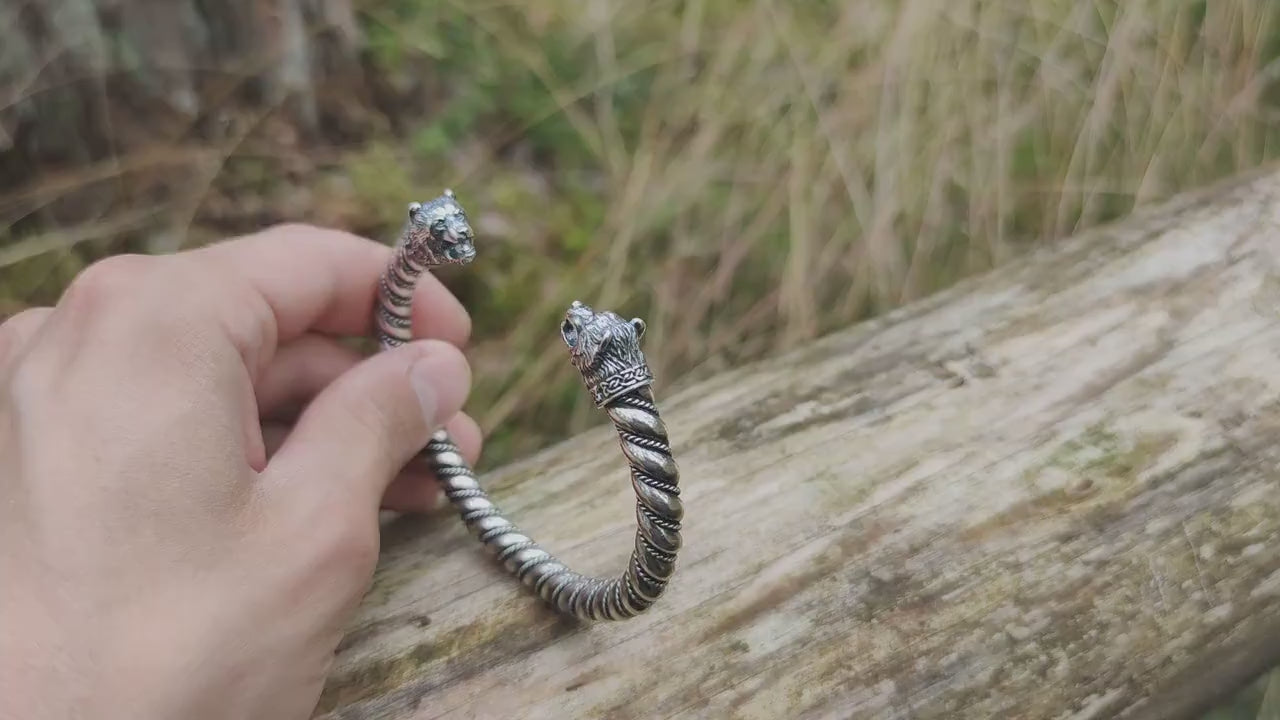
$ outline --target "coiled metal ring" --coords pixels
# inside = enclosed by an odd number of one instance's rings
[[[604,409],[615,426],[637,500],[635,546],[626,570],[615,578],[602,579],[577,573],[551,555],[501,513],[446,432],[435,432],[423,451],[448,497],[471,532],[515,578],[560,612],[586,620],[620,620],[641,614],[660,598],[673,574],[681,542],[683,507],[680,497],[679,472],[651,388],[654,379],[639,345],[646,325],[638,318],[627,320],[612,312],[598,311],[576,300],[567,310],[559,331],[570,358],[598,408]],[[411,300],[416,283],[428,268],[444,264],[469,264],[476,256],[473,229],[452,191],[425,203],[412,203],[392,259],[381,279],[375,316],[376,335],[384,350],[410,341]]]

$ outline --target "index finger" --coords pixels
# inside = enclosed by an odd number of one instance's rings
[[[287,224],[194,250],[193,256],[215,261],[244,280],[266,301],[275,316],[277,343],[284,343],[311,332],[343,336],[365,336],[371,332],[379,278],[392,258],[392,248],[347,232],[301,224]],[[413,321],[416,337],[441,340],[460,347],[466,343],[470,333],[470,319],[463,305],[429,271],[419,281],[413,300]]]

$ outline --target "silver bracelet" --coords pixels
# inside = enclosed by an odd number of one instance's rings
[[[654,379],[639,345],[646,326],[640,318],[625,320],[613,312],[599,312],[576,300],[566,311],[559,333],[595,404],[609,415],[616,429],[637,499],[635,546],[625,573],[608,580],[576,573],[555,558],[503,516],[445,431],[435,432],[423,452],[464,523],[513,576],[562,613],[586,620],[620,620],[643,613],[662,595],[672,575],[681,542],[682,503],[679,496],[679,472],[651,390]],[[475,259],[474,233],[463,209],[449,189],[428,203],[411,203],[391,261],[381,279],[375,316],[375,333],[384,351],[411,340],[411,300],[416,283],[429,268],[447,264],[465,265]]]

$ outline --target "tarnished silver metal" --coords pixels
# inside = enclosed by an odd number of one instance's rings
[[[576,300],[570,307],[561,328],[562,338],[569,348],[571,361],[581,374],[585,385],[598,407],[604,407],[612,400],[633,390],[651,385],[654,379],[639,347],[639,339],[644,335],[645,323],[638,318],[625,322],[612,312],[598,313]]]
[[[636,497],[637,529],[630,561],[621,575],[607,579],[580,574],[562,563],[506,518],[482,487],[457,446],[443,430],[433,435],[423,452],[465,525],[511,574],[559,612],[585,620],[618,620],[633,617],[647,610],[662,596],[674,571],[681,544],[682,505],[679,486],[679,472],[651,390],[654,379],[639,345],[646,326],[640,318],[626,320],[611,311],[599,312],[576,300],[567,310],[559,331],[570,358],[597,406],[607,413],[616,429]],[[378,314],[378,335],[385,349],[409,340],[409,304],[414,285],[427,267],[448,262],[465,264],[475,258],[474,235],[451,192],[423,206],[411,206],[410,217],[381,285]]]
[[[401,345],[411,340],[411,299],[418,280],[429,267],[448,264],[465,265],[475,259],[474,233],[464,210],[451,189],[445,189],[442,195],[425,203],[413,202],[408,205],[408,215],[394,248],[393,258],[381,278],[374,321],[375,335],[383,349]]]
[[[446,495],[461,514],[464,523],[516,578],[561,612],[589,620],[620,620],[642,613],[661,597],[674,571],[681,542],[683,507],[679,494],[679,472],[650,388],[652,377],[638,344],[645,328],[641,319],[624,320],[613,312],[597,312],[577,301],[567,311],[560,331],[574,366],[616,428],[637,499],[635,545],[625,572],[608,580],[579,574],[563,564],[502,515],[450,440],[433,438],[427,448]]]

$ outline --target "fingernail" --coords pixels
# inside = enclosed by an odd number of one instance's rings
[[[420,405],[425,420],[428,426],[434,429],[437,424],[436,416],[439,402],[435,386],[436,379],[432,376],[437,372],[429,358],[418,359],[410,368],[410,380]]]

